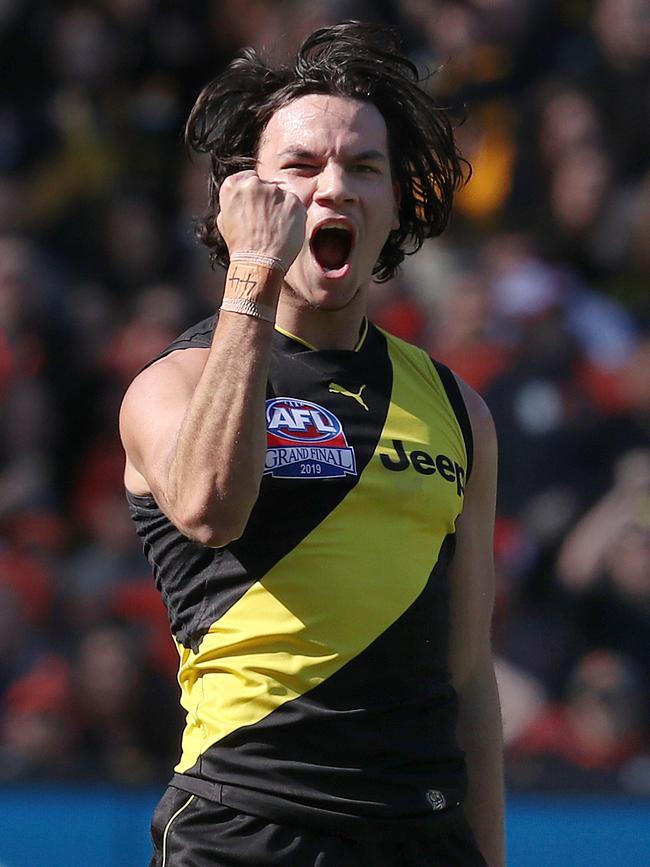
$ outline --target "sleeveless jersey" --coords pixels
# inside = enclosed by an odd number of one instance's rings
[[[469,420],[453,374],[422,351],[366,323],[355,351],[318,351],[281,330],[275,331],[266,402],[267,453],[260,493],[242,537],[217,550],[186,539],[163,514],[152,497],[127,494],[131,512],[166,607],[180,658],[179,680],[186,723],[174,785],[272,821],[324,828],[343,835],[399,838],[438,832],[444,817],[456,812],[465,788],[464,759],[455,741],[456,701],[447,666],[449,585],[446,570],[454,549],[454,529],[471,466],[472,442]],[[187,331],[163,352],[210,346],[216,316]]]

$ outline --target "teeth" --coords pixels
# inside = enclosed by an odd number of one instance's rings
[[[352,235],[353,235],[353,231],[349,224],[340,221],[334,220],[328,220],[323,223],[319,224],[315,229],[314,234],[318,231],[325,229],[336,229],[345,231]]]

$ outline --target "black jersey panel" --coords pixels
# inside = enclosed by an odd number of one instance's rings
[[[228,549],[214,549],[192,541],[179,532],[159,508],[152,496],[137,496],[127,491],[127,500],[136,531],[142,540],[144,552],[152,568],[155,584],[161,595],[167,611],[171,629],[176,640],[184,646],[197,650],[206,624],[213,618],[213,610],[209,605],[210,597],[216,595],[221,609],[226,610],[239,599],[247,587],[242,587],[242,567]]]
[[[148,363],[145,368],[175,351],[190,348],[197,348],[206,349],[210,348],[214,331],[218,317],[219,315],[215,314],[207,318],[192,326],[172,341],[165,349],[152,359]]]
[[[459,424],[465,444],[467,456],[466,481],[470,477],[473,465],[473,458],[474,448],[472,428],[466,406],[456,379],[452,371],[445,365],[435,359],[431,359],[443,385],[448,398]]]
[[[186,774],[218,781],[221,785],[238,789],[240,804],[249,792],[254,805],[269,800],[277,809],[281,801],[289,821],[293,804],[334,816],[345,802],[350,813],[371,818],[426,815],[431,813],[430,790],[440,793],[449,807],[461,801],[465,785],[463,755],[456,745],[454,727],[457,700],[444,665],[448,639],[448,563],[453,554],[454,535],[446,537],[437,563],[422,593],[401,617],[359,655],[310,692],[286,703],[258,723],[240,728],[209,748]]]

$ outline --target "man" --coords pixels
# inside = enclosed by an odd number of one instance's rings
[[[229,267],[220,314],[186,332],[133,381],[122,406],[121,429],[127,456],[125,478],[130,507],[165,602],[180,655],[181,702],[188,713],[180,764],[153,817],[154,866],[255,865],[342,867],[349,865],[503,865],[500,725],[489,638],[493,588],[491,556],[495,487],[495,434],[482,400],[421,351],[377,330],[364,318],[373,276],[391,276],[405,249],[442,230],[463,171],[447,118],[417,86],[417,71],[398,51],[390,32],[350,22],[313,33],[299,50],[294,68],[269,69],[249,50],[200,94],[187,125],[190,146],[211,154],[211,210],[199,231],[215,260]]]

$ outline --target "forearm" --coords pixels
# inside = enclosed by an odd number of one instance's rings
[[[465,686],[459,696],[458,740],[461,748],[465,751],[468,777],[468,789],[464,807],[466,816],[489,867],[503,867],[505,862],[503,829],[504,823],[503,760],[501,716],[496,682],[491,661],[486,661],[479,672]]]
[[[125,481],[132,492],[151,492],[164,512],[184,534],[204,544],[219,548],[242,534],[257,497],[265,458],[265,401],[275,315],[284,275],[305,242],[306,209],[299,198],[272,182],[262,182],[254,171],[244,171],[228,176],[220,187],[217,227],[229,251],[230,261],[220,315],[209,351],[173,353],[135,378],[122,403],[120,430],[126,453]]]
[[[273,329],[271,323],[240,314],[221,312],[207,362],[189,403],[168,461],[164,494],[169,508],[183,530],[200,541],[213,545],[224,544],[241,534],[257,496],[265,458],[265,424],[264,407]]]

